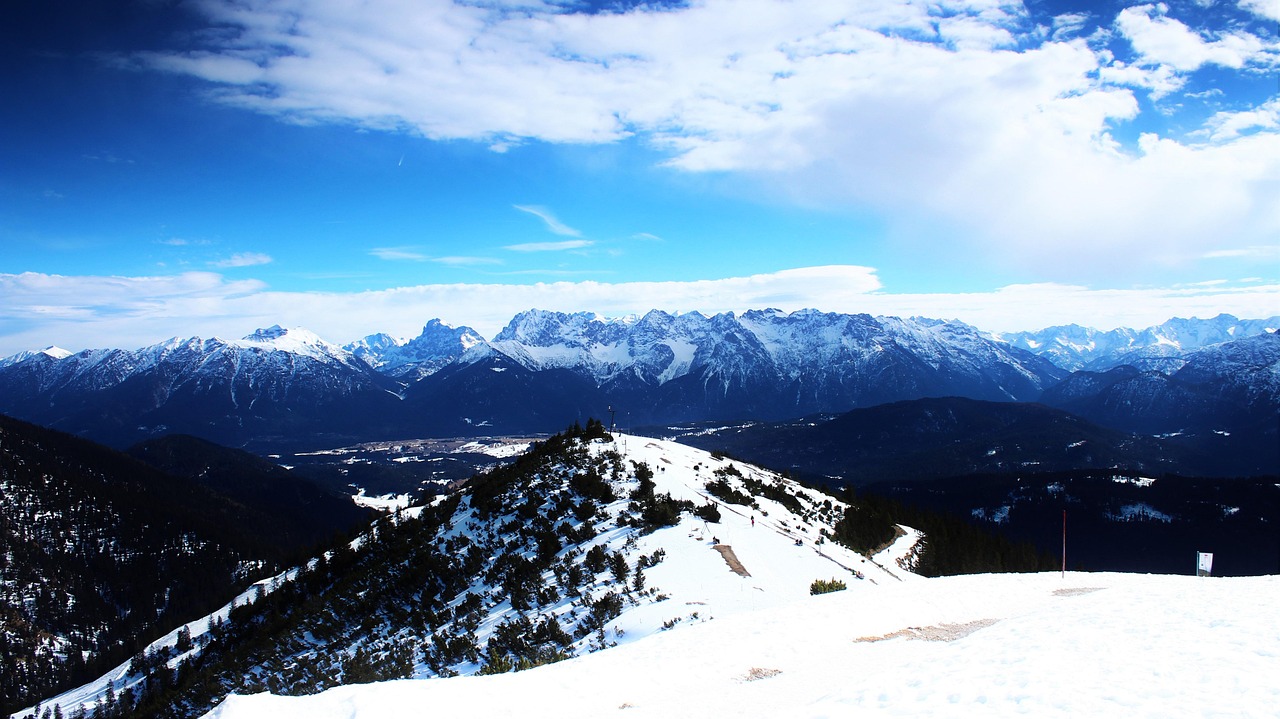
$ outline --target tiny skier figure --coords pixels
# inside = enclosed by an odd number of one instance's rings
[[[755,525],[755,521],[754,516],[751,516],[751,526],[754,527]]]

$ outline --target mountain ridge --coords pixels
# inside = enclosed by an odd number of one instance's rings
[[[646,315],[609,319],[596,314],[532,310],[519,314],[489,342],[472,329],[430,320],[418,337],[407,341],[377,334],[340,348],[303,329],[265,328],[239,340],[176,338],[138,350],[87,350],[60,358],[59,351],[32,353],[0,366],[0,411],[123,447],[165,433],[187,433],[223,444],[267,451],[308,443],[312,449],[394,437],[436,437],[556,431],[565,421],[603,414],[612,405],[630,425],[697,421],[780,420],[926,397],[962,396],[986,401],[1042,401],[1126,431],[1162,431],[1171,419],[1189,415],[1211,425],[1216,412],[1230,421],[1251,414],[1238,406],[1280,403],[1280,389],[1265,380],[1269,355],[1224,349],[1244,343],[1267,344],[1263,333],[1179,354],[1176,371],[1147,368],[1148,392],[1161,395],[1162,422],[1142,422],[1130,385],[1095,381],[1086,369],[1071,373],[1045,358],[956,321],[803,311],[754,310],[710,316],[649,311]],[[1190,340],[1248,333],[1265,325],[1265,320],[1241,322],[1224,315],[1209,321],[1180,320],[1175,328]],[[1156,386],[1197,387],[1194,392],[1165,391]],[[1090,386],[1097,396],[1079,394]]]
[[[176,631],[95,682],[50,700],[44,706],[99,706],[112,697],[132,696],[132,715],[200,714],[230,690],[309,694],[329,686],[401,676],[425,677],[499,673],[597,651],[681,626],[695,625],[810,595],[814,580],[896,584],[916,579],[908,569],[919,555],[920,533],[888,529],[886,548],[869,558],[831,540],[843,530],[852,515],[844,503],[763,470],[685,446],[650,438],[607,435],[599,422],[549,438],[509,465],[476,476],[459,494],[382,517],[353,542],[263,583],[203,620]],[[156,683],[153,677],[166,663],[179,671]]]

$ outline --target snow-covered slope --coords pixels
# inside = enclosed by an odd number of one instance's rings
[[[416,715],[425,708],[440,716],[605,717],[884,717],[1273,716],[1280,699],[1280,637],[1274,632],[1280,618],[1273,599],[1280,590],[1280,577],[1228,579],[1142,575],[1054,573],[1034,575],[976,575],[877,585],[859,583],[843,591],[727,617],[604,652],[516,674],[423,681],[401,681],[342,687],[308,697],[233,696],[207,716],[212,719],[367,719]]]
[[[25,351],[6,357],[0,359],[0,368],[19,363],[36,357],[42,355],[56,360],[65,358],[74,353],[56,346],[50,346],[41,350],[35,351]]]

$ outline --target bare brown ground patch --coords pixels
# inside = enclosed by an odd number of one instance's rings
[[[750,577],[750,574],[738,559],[731,546],[722,544],[717,544],[712,547],[720,553],[732,571],[744,577]]]
[[[1101,590],[1101,587],[1076,587],[1074,588],[1061,588],[1054,590],[1053,594],[1056,596],[1076,596],[1088,594]]]
[[[782,673],[781,670],[771,668],[753,667],[746,674],[741,677],[741,681],[747,682],[756,681],[773,677]]]
[[[859,637],[853,641],[859,643],[876,642],[899,638],[927,641],[955,641],[971,634],[979,630],[994,625],[999,619],[981,619],[957,624],[942,624],[923,627],[910,627],[892,632],[884,635]]]

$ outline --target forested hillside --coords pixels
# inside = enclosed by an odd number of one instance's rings
[[[251,505],[230,499],[196,483],[163,472],[120,453],[71,436],[0,416],[0,714],[99,674],[106,667],[127,659],[151,640],[183,622],[207,613],[252,581],[273,574],[312,541],[284,542],[280,534],[266,531],[276,520]]]

